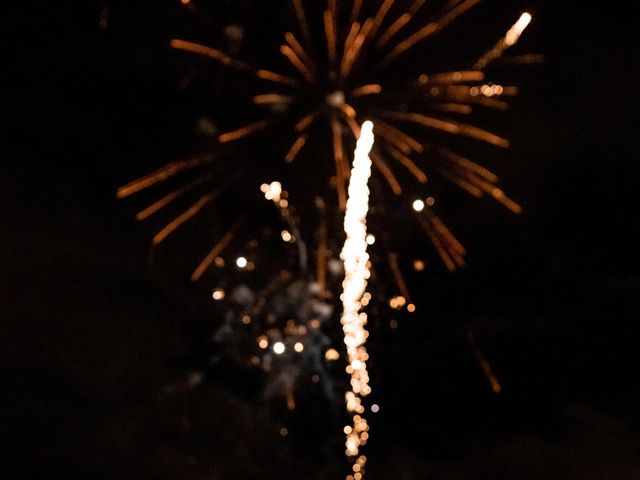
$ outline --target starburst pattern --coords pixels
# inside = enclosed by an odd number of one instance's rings
[[[248,170],[239,171],[228,152],[253,137],[275,133],[282,138],[291,137],[290,144],[281,153],[283,171],[305,154],[313,140],[331,146],[334,168],[333,177],[306,187],[323,197],[323,182],[336,190],[338,208],[344,211],[349,163],[348,152],[359,135],[359,122],[368,119],[375,120],[378,142],[371,156],[376,179],[387,184],[392,193],[399,196],[431,181],[433,175],[451,182],[475,197],[490,196],[515,213],[521,212],[521,207],[498,186],[499,180],[495,174],[458,151],[455,138],[466,139],[499,148],[508,147],[509,141],[466,120],[476,108],[504,110],[508,108],[507,98],[517,93],[517,88],[490,83],[483,70],[516,43],[531,17],[525,14],[494,47],[479,58],[471,68],[435,73],[420,72],[402,80],[395,78],[395,64],[433,37],[477,4],[479,0],[445,1],[437,8],[421,0],[406,2],[387,0],[370,4],[356,0],[352,2],[329,0],[324,8],[292,0],[294,27],[285,33],[278,53],[289,63],[289,70],[280,72],[252,65],[215,47],[177,38],[170,41],[171,48],[201,56],[254,78],[262,93],[250,94],[256,110],[266,114],[263,118],[216,135],[216,146],[207,152],[173,162],[119,189],[118,197],[123,198],[178,177],[177,187],[139,212],[136,219],[144,220],[167,208],[179,199],[197,194],[196,199],[153,236],[153,245],[157,246],[206,208],[216,203],[220,194]],[[414,213],[447,268],[453,271],[464,264],[465,249],[435,212],[433,196],[428,196],[424,207]],[[228,246],[238,227],[235,223],[214,245],[191,276],[193,281],[200,279],[217,255]],[[400,269],[389,263],[399,288],[404,283]],[[322,269],[325,262],[319,258],[317,265]],[[318,270],[317,277],[321,278],[326,274]],[[181,2],[194,8],[194,2]]]

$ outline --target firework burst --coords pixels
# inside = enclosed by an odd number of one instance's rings
[[[301,376],[327,377],[321,363],[338,355],[324,334],[312,335],[331,314],[326,312],[338,272],[330,273],[343,233],[334,228],[333,213],[345,211],[352,150],[360,136],[360,123],[373,120],[376,143],[370,155],[373,170],[372,189],[381,185],[423,229],[446,268],[452,272],[465,265],[465,248],[435,212],[436,197],[428,193],[427,186],[441,178],[475,197],[489,196],[514,213],[521,213],[521,207],[500,189],[498,176],[467,155],[469,144],[482,144],[499,150],[510,146],[507,138],[476,125],[473,114],[477,110],[507,111],[509,98],[517,94],[517,88],[492,82],[486,72],[517,41],[532,18],[524,13],[497,43],[480,56],[454,69],[422,71],[422,61],[407,69],[407,62],[429,41],[475,6],[480,0],[405,1],[383,0],[374,2],[329,0],[325,3],[291,0],[291,29],[282,32],[282,41],[269,58],[279,57],[278,68],[255,65],[217,47],[182,38],[170,39],[172,49],[203,58],[250,78],[252,89],[239,91],[238,107],[226,113],[237,120],[242,104],[251,103],[251,120],[225,131],[212,133],[212,147],[203,152],[168,164],[118,189],[117,198],[128,198],[144,191],[161,192],[135,216],[140,221],[174,210],[174,215],[153,235],[152,250],[206,210],[222,205],[221,199],[231,191],[246,210],[217,235],[190,275],[193,282],[203,279],[215,267],[224,267],[224,252],[238,251],[243,239],[254,237],[255,225],[252,198],[258,196],[258,188],[276,206],[285,229],[278,233],[285,244],[296,244],[297,266],[278,271],[274,280],[244,296],[242,288],[230,288],[227,300],[233,304],[216,334],[222,344],[226,334],[251,329],[255,351],[250,360],[273,374],[265,394],[285,396],[288,409],[295,409],[294,386]],[[381,248],[398,294],[388,302],[392,309],[415,311],[397,252],[390,246]],[[265,307],[278,289],[281,297],[303,306],[322,306],[324,314],[294,311],[279,323],[265,317]],[[264,140],[273,148],[253,164],[240,157],[256,157],[247,145]],[[311,198],[313,215],[299,218],[290,204],[293,196],[299,205]],[[297,181],[285,183],[296,195],[286,192],[278,181],[298,169]],[[252,261],[236,253],[234,263],[241,269],[256,268]],[[477,349],[480,364],[491,378],[494,391],[500,388]],[[193,12],[205,10],[189,0],[182,1]],[[213,291],[215,300],[225,299],[224,289]],[[422,271],[425,262],[415,261],[412,268]],[[373,215],[380,197],[372,197]],[[291,272],[296,272],[303,283],[294,282]],[[352,478],[362,478],[357,465]],[[377,240],[370,234],[366,242],[372,244]]]
[[[532,17],[525,13],[497,43],[468,68],[452,71],[406,75],[407,68],[395,70],[396,64],[476,5],[479,0],[445,1],[437,9],[422,0],[407,2],[385,0],[374,4],[358,1],[329,0],[324,7],[303,5],[302,0],[292,0],[293,22],[291,30],[283,33],[283,41],[277,53],[288,63],[288,70],[279,71],[254,66],[212,46],[176,38],[169,41],[172,48],[206,58],[254,78],[259,93],[249,94],[257,112],[265,112],[262,118],[215,135],[215,144],[210,151],[173,162],[120,188],[116,196],[124,198],[171,180],[179,185],[137,213],[137,220],[145,220],[187,197],[195,199],[154,235],[152,245],[157,246],[203,210],[215,204],[222,193],[249,172],[239,170],[234,161],[243,142],[259,135],[272,135],[291,140],[281,152],[281,173],[294,168],[314,145],[328,145],[327,157],[332,158],[333,176],[303,187],[315,196],[326,197],[323,184],[334,189],[339,209],[344,210],[346,199],[346,184],[350,167],[349,154],[359,135],[359,123],[367,119],[375,121],[378,141],[372,154],[374,181],[386,183],[394,195],[401,196],[431,182],[433,176],[449,181],[475,197],[490,196],[515,213],[521,212],[521,207],[504,193],[495,174],[458,151],[456,144],[466,139],[501,149],[509,145],[509,141],[466,120],[475,109],[508,109],[507,99],[517,93],[516,87],[498,85],[488,81],[483,70],[516,43]],[[406,205],[407,210],[415,215],[447,268],[452,271],[464,265],[465,249],[436,214],[434,197],[422,193],[419,207]],[[190,277],[198,281],[238,232],[240,220],[218,239]],[[388,262],[399,290],[408,299],[406,284],[391,252]],[[322,281],[326,260],[318,257],[316,277]],[[193,2],[181,2],[194,11],[199,10]]]

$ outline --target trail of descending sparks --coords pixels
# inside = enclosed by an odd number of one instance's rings
[[[353,417],[353,426],[346,426],[344,430],[346,437],[346,456],[357,458],[353,466],[354,474],[359,474],[357,478],[362,478],[366,457],[359,454],[359,448],[367,442],[369,426],[363,417],[364,409],[361,399],[371,393],[366,363],[368,356],[365,345],[368,334],[365,328],[368,316],[362,311],[364,294],[370,274],[367,250],[367,236],[366,221],[369,205],[369,196],[368,181],[371,174],[371,159],[368,157],[374,142],[373,125],[369,120],[362,125],[360,137],[357,142],[348,190],[344,227],[346,238],[341,254],[345,270],[342,297],[343,313],[341,319],[349,364],[346,371],[351,375],[351,389],[345,393],[346,408]],[[353,480],[355,476],[349,475],[346,480]]]

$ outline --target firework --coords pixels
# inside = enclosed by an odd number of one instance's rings
[[[329,0],[322,12],[304,6],[301,0],[292,2],[296,22],[290,31],[284,33],[279,52],[290,64],[290,72],[278,72],[249,64],[217,48],[183,39],[171,39],[170,44],[174,49],[199,55],[252,76],[263,91],[251,97],[257,108],[267,110],[264,118],[218,134],[216,140],[220,147],[232,146],[279,127],[279,136],[291,136],[291,143],[282,153],[283,166],[296,163],[309,147],[311,138],[322,134],[318,124],[327,125],[330,136],[325,143],[332,147],[334,175],[328,182],[335,189],[339,208],[344,211],[346,203],[346,183],[350,167],[346,149],[359,135],[358,124],[366,118],[375,121],[378,140],[372,155],[375,181],[383,180],[396,196],[409,188],[397,169],[403,170],[419,185],[428,183],[434,174],[454,184],[475,197],[487,195],[517,214],[522,209],[498,187],[498,176],[457,151],[451,142],[433,143],[431,132],[448,137],[463,137],[499,148],[509,146],[507,139],[460,119],[478,108],[507,109],[506,98],[518,92],[514,87],[492,84],[482,70],[515,44],[532,17],[525,13],[495,46],[479,58],[472,68],[445,72],[421,73],[407,79],[399,89],[397,78],[392,83],[385,80],[395,77],[394,64],[457,19],[476,4],[478,0],[448,1],[438,9],[431,8],[427,23],[419,23],[426,2],[419,0],[410,3],[385,0],[373,8],[361,1],[345,2]],[[201,192],[200,196],[153,237],[153,246],[158,245],[201,211],[215,203],[225,185],[211,185],[223,177],[228,186],[231,172],[224,171],[222,155],[206,152],[191,158],[174,162],[120,189],[117,197],[123,198],[170,179],[194,177],[138,213],[137,219],[144,220],[189,194]],[[447,268],[453,271],[464,264],[465,249],[434,211],[434,197],[429,196],[425,208],[413,212]],[[192,280],[199,280],[210,263],[211,255],[207,255],[192,276]],[[403,291],[400,269],[392,267],[398,287]],[[228,244],[226,236],[214,242],[223,248]],[[325,197],[321,181],[314,194]],[[190,10],[198,9],[194,2],[186,2]],[[281,131],[282,125],[291,125],[290,131]],[[324,268],[323,260],[318,260],[317,267]]]
[[[294,311],[290,323],[271,320],[267,312],[288,297],[303,305],[330,305],[331,268],[342,233],[332,229],[332,218],[347,208],[350,159],[347,153],[361,135],[360,123],[365,119],[373,120],[376,143],[371,152],[372,184],[385,186],[425,232],[446,268],[453,272],[465,264],[466,249],[435,212],[436,197],[425,189],[435,178],[448,181],[474,197],[491,197],[516,214],[522,208],[501,189],[496,174],[465,155],[459,144],[473,142],[498,150],[509,146],[508,140],[475,124],[472,115],[478,109],[506,110],[517,88],[492,82],[484,70],[516,43],[532,17],[525,13],[492,48],[473,62],[449,70],[428,72],[398,67],[404,57],[420,52],[419,48],[477,4],[479,0],[451,0],[439,2],[382,0],[375,2],[329,0],[304,6],[302,0],[294,0],[291,30],[282,32],[282,43],[273,53],[287,62],[288,69],[266,68],[243,60],[225,50],[178,37],[169,41],[172,49],[205,58],[251,78],[257,91],[242,94],[233,118],[237,118],[241,103],[251,100],[253,118],[214,135],[214,145],[208,151],[170,163],[118,189],[117,197],[126,198],[148,190],[159,191],[165,186],[172,186],[135,215],[141,221],[173,210],[172,217],[153,236],[152,249],[157,247],[207,209],[221,208],[221,198],[232,189],[252,198],[260,186],[265,198],[275,204],[285,228],[278,233],[283,243],[296,245],[297,266],[279,271],[274,280],[258,288],[240,284],[231,288],[214,290],[214,299],[230,303],[229,313],[215,335],[220,345],[248,326],[256,352],[244,359],[272,374],[265,396],[284,396],[288,409],[295,408],[294,384],[303,376],[327,374],[319,366],[340,356],[320,328],[332,315]],[[211,269],[225,264],[224,255],[235,255],[238,268],[256,267],[238,252],[241,240],[254,234],[250,207],[213,240],[190,276],[192,281],[212,278]],[[238,159],[248,144],[271,135],[288,143],[275,154],[271,178],[258,178],[256,173],[265,171]],[[385,244],[384,256],[399,294],[388,301],[390,308],[415,312],[398,253]],[[290,205],[289,193],[272,177],[281,178],[297,168],[306,180],[287,185],[298,192],[297,201],[313,199],[316,214],[301,226]],[[356,394],[369,390],[366,383],[346,399],[358,418],[347,438],[367,439],[366,424],[358,412],[362,407]],[[330,176],[310,178],[304,171],[316,159],[332,163]],[[479,349],[475,354],[488,378],[496,381]],[[353,479],[363,478],[364,458],[355,461]],[[352,371],[365,367],[363,361],[347,353]],[[192,2],[186,2],[191,12],[203,11]],[[347,449],[353,454],[359,445],[348,442]],[[423,270],[425,262],[415,263],[414,269]],[[406,194],[419,190],[419,198]]]
[[[353,416],[353,427],[349,426],[345,427],[346,441],[346,455],[350,457],[358,457],[360,446],[366,443],[369,428],[367,422],[363,417],[364,410],[362,399],[371,393],[366,363],[369,358],[365,345],[368,334],[365,328],[367,321],[367,314],[361,311],[363,299],[370,274],[367,250],[367,236],[366,221],[369,205],[369,196],[368,181],[371,174],[371,160],[369,156],[374,140],[372,122],[364,122],[355,152],[353,165],[348,188],[348,199],[344,222],[344,228],[346,237],[341,256],[344,263],[345,275],[343,286],[342,300],[343,310],[341,321],[344,333],[344,342],[347,348],[348,365],[347,370],[351,377],[351,388],[345,394],[347,409]],[[366,457],[359,455],[354,466],[354,473],[362,473]]]

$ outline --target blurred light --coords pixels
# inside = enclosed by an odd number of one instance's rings
[[[260,336],[258,340],[258,344],[261,349],[267,349],[269,344],[268,340],[266,336]]]
[[[344,92],[339,90],[331,93],[326,96],[326,103],[332,107],[337,108],[345,104],[345,96]]]
[[[420,212],[424,210],[425,206],[425,205],[424,201],[420,200],[416,200],[412,203],[412,207],[416,212]]]
[[[474,69],[481,70],[494,61],[502,56],[505,50],[516,44],[521,35],[532,20],[530,13],[524,12],[517,21],[498,42],[497,44],[479,58],[474,65]]]
[[[279,355],[284,353],[285,351],[285,347],[284,343],[280,342],[276,342],[275,344],[274,342],[273,349],[274,353],[278,354]]]
[[[286,436],[289,434],[288,429],[284,427],[282,427],[279,432],[281,436],[285,437]]]
[[[335,349],[331,348],[332,349],[328,349],[325,353],[325,359],[328,361],[335,361],[339,359],[340,358],[340,354]]]
[[[427,197],[426,202],[427,206],[431,207],[435,205],[435,198],[433,197]]]
[[[318,374],[314,374],[311,378],[312,382],[317,384],[318,383],[320,382],[320,376]]]
[[[394,297],[389,300],[389,306],[394,309],[398,310],[403,308],[406,304],[406,300],[404,296],[399,295]]]
[[[248,262],[246,258],[244,257],[238,257],[236,260],[236,265],[240,268],[244,268],[247,266]]]
[[[409,303],[406,308],[409,313],[414,313],[416,311],[416,307],[413,303]]]
[[[419,271],[423,271],[425,268],[425,262],[422,260],[414,260],[413,265],[414,270]]]
[[[272,200],[277,203],[280,202],[281,198],[282,190],[282,186],[280,182],[275,181],[270,184],[261,184],[261,190],[264,194],[265,198],[268,200]]]
[[[242,323],[246,325],[250,324],[251,322],[252,321],[250,316],[246,315],[242,317]]]
[[[212,294],[212,298],[217,301],[223,300],[225,297],[225,292],[223,289],[219,288],[218,288],[214,290]]]
[[[299,353],[301,353],[304,349],[304,345],[300,342],[296,342],[294,346],[294,350]]]
[[[225,265],[225,260],[221,257],[216,257],[214,261],[216,266],[220,268],[224,267]]]
[[[320,320],[314,319],[310,321],[310,327],[314,329],[316,329],[320,328],[321,324]]]
[[[371,407],[371,411],[374,413],[378,413],[380,410],[380,408],[378,404],[373,404]]]
[[[506,34],[504,38],[505,43],[508,47],[514,45],[532,20],[532,16],[526,12],[521,15],[521,16],[517,22],[513,26]]]
[[[233,43],[238,44],[244,39],[244,32],[243,28],[239,25],[235,24],[229,24],[224,29],[224,33],[227,38]]]
[[[289,242],[291,241],[293,237],[292,236],[287,230],[283,230],[281,233],[281,237],[285,242]]]
[[[360,137],[357,142],[348,190],[348,196],[344,221],[344,229],[346,237],[340,256],[344,265],[343,291],[340,297],[343,309],[341,319],[348,360],[347,372],[351,375],[350,381],[351,389],[345,393],[346,410],[353,415],[353,430],[346,435],[345,454],[350,457],[357,457],[360,448],[365,442],[360,435],[368,429],[367,421],[360,416],[364,411],[361,398],[370,393],[369,380],[366,364],[367,354],[365,345],[368,334],[366,329],[367,315],[362,311],[362,302],[370,273],[370,263],[367,251],[367,242],[366,220],[369,207],[369,194],[368,181],[371,174],[371,161],[369,154],[374,143],[373,124],[368,121],[362,125]],[[361,478],[361,473],[356,473],[353,478]],[[324,355],[328,359],[330,349]]]
[[[374,245],[376,240],[375,236],[372,234],[368,234],[366,237],[366,241],[368,245]]]

